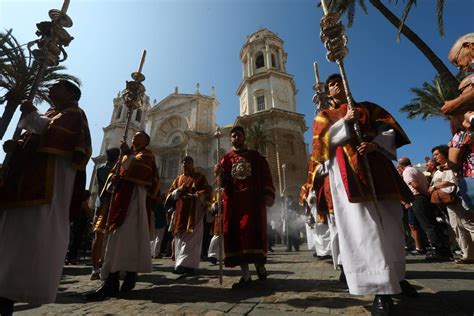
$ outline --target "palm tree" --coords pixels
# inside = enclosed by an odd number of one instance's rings
[[[401,33],[417,47],[421,51],[434,67],[440,76],[440,78],[449,89],[456,93],[459,83],[455,77],[441,60],[423,40],[404,23],[413,5],[416,4],[416,0],[407,0],[405,8],[401,18],[399,18],[384,5],[381,0],[368,0],[370,4],[374,7],[398,30],[398,34]],[[346,13],[348,21],[348,26],[351,27],[354,20],[356,8],[357,4],[367,15],[367,8],[364,0],[330,0],[330,10],[334,12],[338,12],[342,15]],[[437,10],[438,29],[441,35],[444,35],[443,22],[443,16],[444,0],[436,0]],[[398,4],[398,0],[394,1]]]
[[[427,82],[423,83],[421,88],[411,88],[410,90],[415,96],[410,103],[404,106],[400,110],[400,112],[408,113],[407,116],[410,120],[419,116],[424,120],[432,116],[440,116],[444,118],[448,118],[440,110],[445,101],[454,99],[457,95],[441,80],[439,75],[436,75],[434,79],[431,83]],[[458,79],[463,77],[465,74],[461,71],[457,76]]]
[[[260,122],[258,122],[258,123],[248,129],[247,134],[247,140],[251,149],[259,151],[263,155],[267,144],[273,144],[273,143],[270,139],[265,133]]]
[[[3,114],[0,120],[0,139],[2,139],[18,106],[23,100],[27,99],[40,65],[30,57],[25,54],[23,46],[19,44],[17,40],[12,34],[12,29],[5,33],[0,33],[0,93],[4,93],[0,97],[0,104],[6,104]],[[69,80],[80,85],[80,81],[77,77],[59,72],[67,69],[63,66],[54,66],[52,67],[47,67],[39,84],[38,89],[35,95],[34,102],[37,103],[44,100],[48,101],[48,92],[49,86],[58,80]]]

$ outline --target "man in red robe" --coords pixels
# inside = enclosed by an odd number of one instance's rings
[[[215,174],[224,190],[223,205],[223,228],[225,257],[224,262],[226,267],[233,267],[240,265],[243,272],[239,282],[232,285],[233,289],[243,288],[251,283],[249,268],[249,263],[254,263],[260,280],[266,280],[267,274],[264,266],[267,255],[267,231],[266,208],[274,205],[275,192],[269,167],[266,159],[256,151],[247,149],[245,142],[245,130],[240,126],[235,126],[230,133],[233,150],[222,157],[219,163],[215,168]]]

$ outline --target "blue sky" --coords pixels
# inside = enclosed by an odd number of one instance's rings
[[[75,38],[66,49],[70,58],[64,63],[70,73],[79,77],[83,81],[81,105],[87,113],[93,138],[93,155],[99,154],[103,133],[101,128],[108,125],[112,111],[112,100],[130,78],[130,73],[136,71],[143,48],[149,50],[143,71],[146,76],[145,84],[149,98],[159,100],[172,93],[177,84],[181,93],[193,93],[198,81],[203,94],[209,94],[214,85],[220,105],[217,110],[217,124],[222,125],[232,123],[239,114],[239,102],[235,92],[242,78],[239,52],[248,35],[263,27],[277,33],[284,41],[288,56],[287,69],[294,77],[298,91],[297,98],[297,110],[306,115],[307,126],[311,129],[314,107],[311,100],[314,77],[312,63],[318,61],[322,79],[337,71],[336,65],[325,60],[326,51],[319,39],[319,22],[323,11],[317,7],[318,0],[95,0],[71,0],[68,13],[75,23],[68,31]],[[413,97],[408,90],[434,78],[435,70],[418,50],[403,36],[400,43],[396,43],[396,30],[366,0],[369,11],[367,16],[359,9],[353,27],[347,30],[349,53],[345,61],[351,89],[356,100],[369,100],[380,104],[393,114],[413,142],[399,150],[399,156],[408,156],[415,162],[421,162],[433,146],[447,142],[450,138],[448,123],[442,119],[410,120],[398,110]],[[455,68],[448,63],[447,54],[454,41],[464,34],[473,31],[474,0],[447,0],[444,12],[445,37],[440,37],[437,31],[434,1],[421,1],[412,11],[407,23],[455,73]],[[61,9],[62,0],[0,0],[0,30],[12,29],[21,44],[35,39],[35,23],[49,19],[47,12],[53,8]],[[403,0],[397,5],[383,1],[400,16]],[[304,135],[307,143],[311,141],[310,130]],[[13,132],[12,126],[4,139],[8,139]],[[458,10],[456,4],[462,3],[465,10]],[[48,108],[45,104],[39,107],[42,112]]]

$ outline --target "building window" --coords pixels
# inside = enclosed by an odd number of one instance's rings
[[[259,52],[256,57],[256,69],[261,68],[265,66],[264,60],[264,56],[262,52]]]
[[[122,106],[120,105],[117,109],[116,115],[116,119],[119,120],[121,118]]]
[[[141,121],[142,113],[143,112],[139,109],[138,108],[136,114],[135,119],[138,123],[139,122]]]
[[[262,94],[262,96],[257,96],[257,111],[260,111],[265,110],[265,98]]]
[[[271,59],[272,67],[276,68],[276,59],[274,54],[271,54]]]

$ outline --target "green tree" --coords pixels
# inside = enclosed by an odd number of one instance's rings
[[[402,34],[415,45],[422,54],[426,57],[436,70],[446,86],[456,94],[459,82],[442,61],[422,39],[405,24],[406,19],[413,6],[416,5],[417,0],[406,0],[406,4],[401,18],[399,18],[383,4],[382,0],[368,0],[371,5],[377,10],[398,30],[398,34]],[[330,0],[330,10],[347,16],[348,26],[351,27],[353,23],[357,6],[361,8],[366,15],[368,13],[367,8],[364,0]],[[444,0],[436,0],[436,10],[438,25],[438,29],[441,35],[444,35],[443,20],[443,16]],[[394,2],[398,5],[398,0],[389,0],[389,2]]]
[[[0,122],[0,139],[2,139],[7,129],[18,106],[21,102],[27,98],[38,72],[39,65],[32,57],[25,54],[24,45],[20,45],[17,40],[12,34],[12,30],[0,34],[0,104],[6,104]],[[33,101],[37,103],[44,100],[48,102],[48,92],[49,86],[58,80],[69,80],[80,85],[80,80],[76,77],[60,72],[66,69],[64,66],[47,67],[40,82]]]
[[[432,116],[439,116],[447,118],[440,110],[445,101],[454,99],[457,95],[441,80],[439,75],[436,75],[432,82],[424,82],[421,88],[411,88],[410,90],[415,96],[410,103],[402,107],[399,111],[407,113],[407,116],[410,120],[419,116],[424,120]],[[463,77],[465,74],[461,72],[457,75],[458,79]]]
[[[256,150],[260,152],[263,155],[267,144],[273,144],[273,143],[270,139],[265,133],[260,122],[258,122],[247,130],[247,141],[249,145],[250,149]]]

